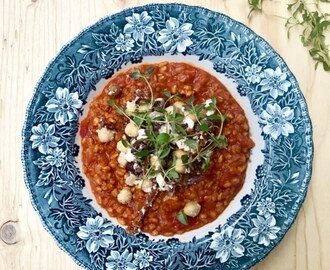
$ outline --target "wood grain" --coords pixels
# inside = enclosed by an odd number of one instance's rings
[[[0,240],[0,270],[35,269],[81,269],[62,251],[58,248],[50,235],[46,232],[31,205],[28,193],[23,181],[23,176],[20,158],[21,144],[21,131],[28,102],[32,95],[34,87],[48,63],[56,54],[64,44],[73,38],[85,27],[108,15],[129,7],[155,2],[164,3],[168,1],[110,0],[78,0],[74,1],[60,0],[0,0],[0,48],[0,185],[0,226],[9,221],[15,225],[15,244],[7,244]],[[329,174],[327,169],[330,163],[329,153],[330,145],[330,76],[321,69],[314,71],[314,64],[299,41],[299,33],[294,30],[288,41],[284,26],[285,20],[277,16],[286,16],[286,1],[264,1],[267,15],[256,15],[250,21],[247,17],[249,10],[247,0],[207,1],[188,0],[176,2],[202,6],[224,13],[249,26],[257,33],[266,39],[284,59],[296,77],[305,96],[313,123],[314,133],[315,154],[312,180],[306,200],[296,221],[283,240],[266,259],[252,269],[283,270],[330,269],[330,257],[326,246],[330,240],[330,217]],[[324,8],[330,13],[329,5],[324,4]]]

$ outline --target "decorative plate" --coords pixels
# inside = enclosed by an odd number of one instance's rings
[[[279,55],[261,38],[248,28],[226,16],[203,8],[176,4],[156,4],[129,9],[103,19],[85,30],[63,48],[47,68],[38,84],[28,107],[23,132],[23,143],[22,158],[25,174],[25,181],[30,193],[32,203],[40,217],[45,228],[54,238],[59,246],[64,250],[81,266],[90,269],[247,269],[264,258],[283,237],[292,224],[305,197],[308,184],[311,176],[313,152],[312,129],[305,101],[295,78]],[[155,237],[145,234],[130,235],[101,209],[95,203],[88,184],[81,173],[79,158],[79,137],[77,133],[80,120],[88,105],[89,101],[115,72],[133,63],[160,61],[164,60],[193,62],[219,78],[243,107],[250,122],[251,136],[257,144],[252,153],[244,186],[223,214],[214,222],[192,232],[175,237]]]

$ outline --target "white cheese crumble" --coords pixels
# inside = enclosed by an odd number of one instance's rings
[[[149,138],[148,137],[146,134],[146,130],[144,129],[139,129],[138,132],[137,140],[141,140]]]
[[[159,129],[159,133],[164,133],[171,134],[172,132],[172,128],[169,123],[166,123],[162,125],[161,126]]]
[[[177,141],[176,140],[176,144],[178,148],[188,152],[192,152],[193,151],[190,147],[185,144],[185,139],[181,139]]]
[[[110,130],[109,130],[105,127],[102,128],[98,130],[95,131],[98,133],[98,138],[100,142],[105,143],[110,141],[114,138],[115,132],[116,131]]]
[[[134,113],[137,109],[136,100],[137,102],[138,98],[135,98],[135,99],[131,101],[127,101],[126,104],[126,111],[129,113]]]
[[[194,124],[195,124],[192,118],[188,116],[185,116],[183,120],[183,124],[187,124],[189,126],[186,128],[192,130],[194,128]]]
[[[126,153],[125,154],[125,158],[127,162],[132,162],[136,160],[136,159],[135,155],[131,152],[132,150],[133,149],[128,149]]]
[[[152,154],[150,158],[150,163],[152,167],[156,170],[159,170],[161,166],[161,164],[160,160],[158,156]]]
[[[126,178],[125,181],[126,184],[130,186],[134,186],[136,183],[137,177],[133,174],[130,173]]]
[[[204,103],[206,108],[209,107],[212,103],[212,99],[207,99]]]
[[[160,190],[165,190],[165,180],[162,174],[160,173],[159,172],[156,176],[156,181],[158,185]]]
[[[117,160],[120,166],[124,168],[126,166],[127,162],[126,158],[125,157],[125,153],[121,152],[118,157]]]

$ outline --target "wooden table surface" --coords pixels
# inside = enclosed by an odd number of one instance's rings
[[[38,80],[50,60],[55,56],[62,46],[73,38],[85,27],[94,23],[101,18],[129,7],[155,2],[165,3],[167,1],[111,0],[0,0],[0,135],[0,227],[8,221],[14,225],[16,232],[10,230],[6,236],[12,244],[7,244],[0,239],[0,270],[33,269],[63,270],[72,269],[80,269],[55,243],[43,227],[29,200],[28,192],[24,184],[20,158],[21,144],[21,132],[26,107]],[[279,16],[287,17],[286,6],[287,1],[264,1],[264,7],[267,14],[256,14],[250,21],[247,16],[249,12],[248,0],[188,0],[176,2],[203,6],[228,15],[252,28],[256,33],[265,38],[284,59],[296,77],[306,99],[313,124],[315,152],[312,180],[308,190],[307,197],[294,224],[280,244],[276,247],[266,259],[252,269],[283,270],[330,269],[330,259],[327,246],[330,239],[330,206],[329,185],[330,175],[328,170],[330,165],[330,74],[321,69],[315,70],[314,64],[299,39],[299,31],[293,30],[289,41],[284,26],[285,20]],[[330,4],[324,4],[323,8],[330,14]]]

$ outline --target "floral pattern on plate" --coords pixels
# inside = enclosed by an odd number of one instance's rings
[[[248,28],[224,15],[206,9],[178,4],[162,5],[158,4],[130,9],[104,19],[84,31],[61,51],[46,70],[37,87],[29,106],[23,131],[23,143],[22,157],[25,173],[25,181],[31,195],[31,200],[45,227],[53,236],[58,244],[80,265],[89,269],[247,269],[265,257],[282,238],[293,222],[304,199],[311,172],[311,164],[313,156],[312,129],[305,102],[294,77],[278,54],[263,40]],[[78,118],[91,91],[96,90],[95,85],[103,78],[109,78],[126,63],[140,63],[145,56],[166,56],[166,54],[194,55],[213,64],[214,70],[233,80],[238,86],[239,95],[247,97],[253,112],[257,116],[265,145],[263,151],[264,163],[257,168],[254,181],[254,189],[241,200],[241,209],[229,217],[225,224],[205,233],[204,237],[181,243],[177,238],[154,240],[143,234],[129,235],[123,228],[114,225],[92,207],[91,200],[83,195],[84,181],[75,160],[79,147],[73,143],[78,130]]]

